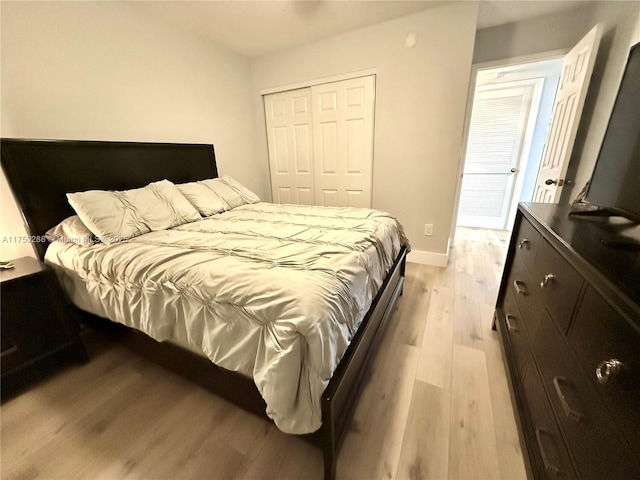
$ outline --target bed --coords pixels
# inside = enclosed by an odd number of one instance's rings
[[[37,254],[60,272],[60,277],[86,321],[92,325],[111,324],[101,316],[131,327],[121,329],[130,342],[157,362],[184,375],[246,409],[271,418],[282,431],[304,435],[322,447],[325,461],[325,479],[335,478],[337,452],[346,430],[368,364],[395,301],[402,290],[407,244],[404,238],[372,250],[370,244],[389,242],[371,238],[371,228],[386,230],[394,221],[380,212],[253,203],[237,207],[223,214],[163,231],[148,232],[125,243],[100,244],[90,250],[74,244],[36,242]],[[92,190],[128,190],[166,179],[178,185],[218,177],[213,145],[69,141],[37,141],[2,139],[2,166],[24,215],[30,236],[40,239],[47,230],[73,214],[65,193]],[[238,354],[235,342],[231,348],[207,348],[211,340],[203,341],[202,329],[179,326],[173,317],[189,316],[215,339],[225,332],[262,360],[253,362]],[[174,291],[171,300],[147,301],[155,292],[137,292],[140,272],[154,279],[154,288]],[[308,277],[327,293],[360,286],[361,296],[322,294],[304,290]],[[359,266],[368,255],[382,257],[363,270],[344,263],[338,272],[333,266],[340,254]],[[179,333],[180,346],[162,340],[176,340],[166,332]],[[259,262],[245,272],[247,255]],[[288,283],[276,284],[279,273],[285,272]],[[298,375],[292,386],[279,379]],[[252,301],[267,297],[266,309]],[[227,320],[239,316],[246,315],[247,323]],[[166,268],[158,271],[157,258],[172,258],[161,262]],[[263,321],[267,309],[276,320]],[[290,367],[300,361],[303,356],[305,368]],[[333,322],[320,322],[318,316],[331,317]],[[220,233],[227,242],[231,237],[232,245],[220,243]],[[128,258],[124,268],[114,260]],[[140,315],[140,304],[145,302],[144,315]],[[330,336],[330,328],[343,334]],[[330,231],[329,224],[337,222],[337,227]],[[92,297],[91,290],[100,292]]]

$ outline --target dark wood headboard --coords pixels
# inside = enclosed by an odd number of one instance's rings
[[[186,144],[86,141],[49,141],[13,139],[1,139],[1,164],[25,220],[28,233],[33,236],[42,236],[50,228],[74,213],[67,201],[66,193],[95,189],[110,190],[122,190],[141,187],[153,181],[165,179],[179,183],[218,177],[213,145],[203,144]],[[35,243],[37,253],[43,259],[47,243]]]

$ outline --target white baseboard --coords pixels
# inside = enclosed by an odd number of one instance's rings
[[[439,267],[446,267],[448,262],[449,254],[429,252],[429,251],[412,250],[408,253],[407,258],[408,262],[423,264]]]

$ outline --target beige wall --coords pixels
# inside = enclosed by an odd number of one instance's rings
[[[600,149],[619,87],[640,12],[640,2],[598,2],[595,6],[593,14],[593,23],[601,22],[604,27],[603,35],[586,101],[568,171],[566,177],[575,181],[572,189],[564,188],[560,202],[567,203],[573,201],[585,184],[591,177]]]
[[[414,250],[445,256],[451,222],[477,14],[477,3],[466,2],[432,9],[423,12],[354,31],[301,47],[254,59],[252,65],[259,137],[260,159],[264,173],[268,176],[268,161],[262,100],[258,94],[264,89],[372,68],[377,70],[373,188],[373,207],[388,211],[397,216],[404,226]],[[405,46],[404,39],[411,31],[418,34],[418,44],[410,50]],[[432,237],[423,236],[424,223],[432,223],[435,229]]]
[[[3,137],[186,142],[214,143],[220,172],[234,176],[261,195],[265,194],[263,172],[255,168],[257,151],[254,108],[251,97],[251,71],[248,59],[194,35],[154,21],[122,2],[3,2],[1,20],[1,133]],[[19,213],[2,175],[0,184],[2,207],[1,236],[24,235]],[[0,259],[32,254],[30,246],[0,243]]]
[[[630,45],[640,40],[640,27],[638,23],[640,2],[624,2],[600,1],[566,12],[477,31],[474,55],[474,62],[483,62],[570,48],[598,22],[603,24],[603,35],[569,167],[566,178],[575,181],[574,186],[564,188],[561,199],[562,204],[572,201],[591,176],[613,105]]]
[[[477,31],[473,59],[474,63],[479,63],[505,59],[569,48],[577,43],[592,27],[592,11],[596,2],[584,6],[563,12],[537,17],[527,20],[479,30]]]

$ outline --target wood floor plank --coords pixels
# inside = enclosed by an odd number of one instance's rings
[[[122,455],[115,455],[111,457],[111,461],[99,473],[98,478],[150,478],[149,472],[155,469],[160,477],[164,472],[157,470],[157,465],[170,464],[168,471],[173,471],[171,467],[178,463],[176,460],[181,454],[182,449],[193,444],[197,433],[197,428],[203,424],[207,416],[218,413],[218,418],[223,418],[225,414],[235,409],[231,407],[225,408],[224,400],[213,397],[207,392],[195,387],[191,388],[186,387],[179,400],[165,408],[157,417],[150,428],[126,436],[126,453]]]
[[[404,317],[402,321],[398,323],[398,328],[395,334],[394,341],[408,345],[418,347],[421,345],[425,326],[425,322],[433,289],[434,281],[434,277],[438,272],[437,268],[420,265],[416,269],[416,274],[410,289],[411,301],[404,303],[405,308],[402,313]]]
[[[64,438],[67,432],[80,428],[79,422],[83,421],[88,422],[89,415],[94,409],[107,408],[133,388],[139,388],[143,376],[135,366],[136,359],[130,363],[119,365],[107,374],[96,377],[103,382],[100,389],[94,384],[90,390],[77,385],[77,390],[84,390],[84,394],[79,401],[74,383],[57,382],[52,395],[52,382],[44,383],[24,395],[31,405],[30,416],[14,418],[12,413],[17,413],[9,408],[14,402],[20,403],[21,398],[11,399],[8,408],[2,407],[2,440],[10,438],[11,442],[2,442],[3,470],[16,468],[17,469],[44,448],[46,458],[48,449],[42,444],[57,438]],[[68,385],[65,389],[57,388],[61,385]],[[96,366],[101,366],[99,361]]]
[[[447,287],[453,289],[455,285],[455,254],[454,249],[451,249],[450,257],[448,266],[439,270],[434,278],[434,287],[442,286]]]
[[[449,391],[426,384],[417,380],[414,385],[413,394],[396,477],[398,479],[425,480],[432,479],[437,480],[447,478],[448,474],[450,414],[451,399]]]
[[[480,318],[474,276],[463,272],[456,272],[455,276],[454,299],[454,333],[453,340],[454,344],[470,346],[469,347],[482,349],[483,339],[482,327],[480,323]]]
[[[241,478],[248,465],[247,458],[226,443],[224,436],[217,430],[215,422],[208,422],[203,423],[209,427],[208,431],[195,428],[195,435],[183,436],[183,439],[191,440],[195,438],[198,442],[179,442],[175,444],[173,449],[169,451],[149,470],[145,473],[144,478],[159,479],[195,479],[210,478],[213,474],[217,477],[231,480]]]
[[[164,450],[162,454],[152,462],[145,458],[138,464],[136,469],[132,472],[133,476],[138,475],[143,478],[197,478],[197,472],[201,472],[203,467],[213,471],[219,470],[225,472],[226,478],[239,478],[246,467],[245,457],[230,446],[220,429],[231,412],[236,410],[234,406],[220,399],[214,399],[214,401],[204,401],[209,407],[193,411],[183,411],[183,417],[184,426],[180,423],[165,437],[157,437],[160,443],[154,448]],[[262,436],[262,431],[258,429],[255,436]],[[211,452],[218,452],[214,456]]]
[[[451,289],[447,287],[435,287],[432,294],[420,354],[416,377],[420,381],[448,390],[450,389],[451,375],[451,361],[453,337],[453,294]]]
[[[500,478],[500,473],[487,368],[484,351],[453,344],[452,371],[449,476],[449,479],[491,479]]]
[[[495,267],[491,262],[490,256],[487,254],[474,254],[473,259],[475,275],[475,285],[477,294],[478,304],[483,303],[491,305],[495,305],[498,289],[498,281],[496,280]]]
[[[246,415],[246,412],[236,408],[231,408],[217,428],[221,436],[224,437],[226,443],[237,451],[244,455],[246,459],[250,460],[257,455],[260,450],[267,441],[272,430],[278,430],[274,425],[262,418],[252,415]]]
[[[345,438],[338,462],[338,477],[356,480],[383,479],[393,478],[396,472],[410,404],[419,352],[418,348],[394,342],[383,370],[374,374],[377,381],[369,385],[368,391],[364,392],[357,408],[366,409],[366,416],[356,414],[350,430]]]
[[[509,240],[511,232],[495,230],[487,230],[487,240],[485,248],[491,260],[491,263],[493,267],[496,280],[499,284],[501,278]]]
[[[6,464],[3,457],[3,471],[11,477],[18,478],[24,476],[24,472],[36,470],[38,478],[80,478],[101,467],[101,462],[108,458],[102,455],[103,447],[96,447],[102,440],[111,441],[116,449],[123,444],[119,439],[126,430],[117,430],[112,428],[132,409],[143,409],[146,403],[134,402],[137,392],[152,389],[155,378],[151,372],[147,375],[136,378],[123,378],[122,387],[110,392],[103,392],[102,398],[86,405],[86,407],[77,411],[66,409],[65,404],[46,406],[47,410],[64,409],[64,415],[68,420],[55,432],[35,443],[36,447],[22,457],[14,464]],[[84,459],[82,463],[66,461],[67,452],[72,452]],[[144,428],[142,424],[137,424],[138,429]]]
[[[309,443],[300,438],[284,434],[276,429],[271,429],[264,446],[248,470],[241,478],[248,480],[277,479],[286,479],[297,480],[302,478],[312,480],[322,480],[323,476],[322,464],[323,460],[321,451]]]
[[[468,238],[458,238],[456,245],[456,254],[455,269],[456,273],[465,273],[470,275],[474,275],[473,256],[473,250]]]
[[[487,241],[487,230],[474,228],[468,228],[468,236],[470,241],[471,251],[473,255],[481,255],[486,253],[485,248]]]

